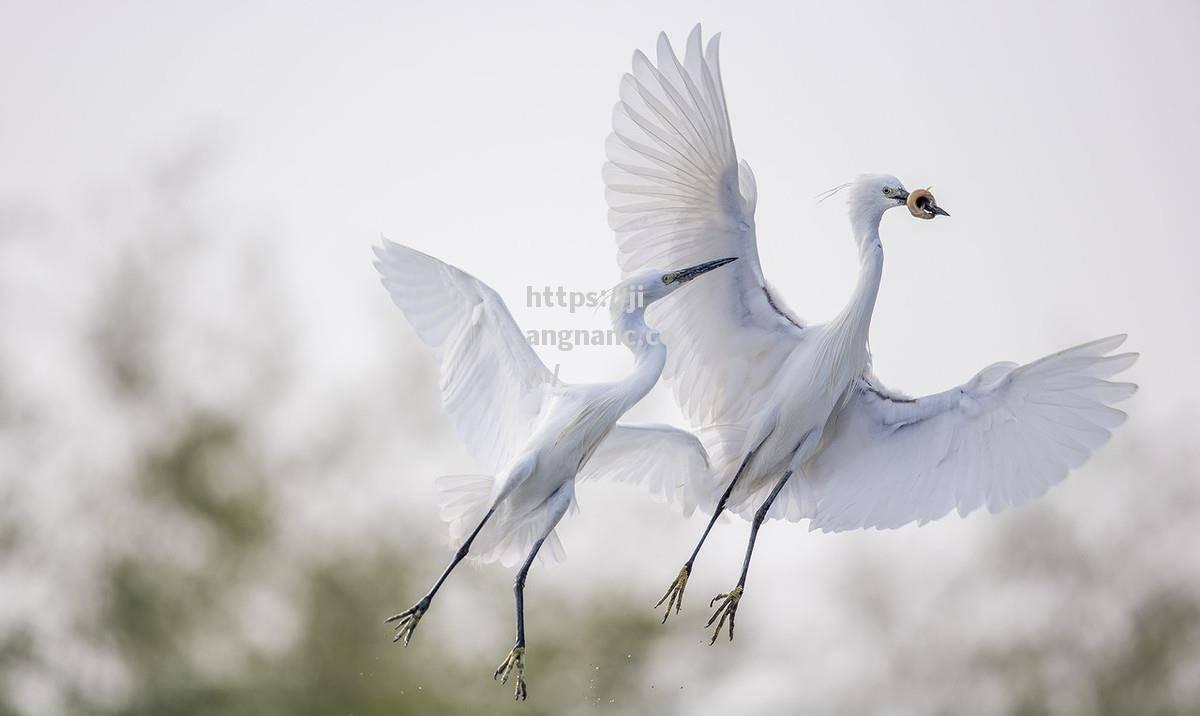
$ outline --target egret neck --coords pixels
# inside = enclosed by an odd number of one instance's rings
[[[874,206],[852,206],[850,213],[853,234],[859,248],[860,268],[856,285],[845,308],[827,325],[821,350],[823,360],[832,361],[824,364],[836,366],[837,374],[829,385],[839,391],[870,365],[868,345],[870,324],[881,281],[883,264],[883,249],[878,230],[884,211]]]
[[[619,339],[634,355],[636,361],[634,370],[620,382],[627,388],[622,394],[627,409],[635,404],[651,390],[658,380],[665,366],[666,349],[658,332],[647,326],[645,322],[645,302],[637,298],[641,292],[641,287],[631,286],[622,286],[614,290],[610,307],[613,329]]]

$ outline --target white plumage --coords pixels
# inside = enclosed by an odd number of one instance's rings
[[[470,275],[435,258],[387,240],[382,248],[376,249],[377,264],[383,284],[420,339],[432,350],[440,365],[442,397],[446,411],[468,451],[484,471],[494,476],[510,465],[520,448],[525,444],[553,386],[553,377],[534,353],[500,297],[489,286]]]
[[[488,286],[461,270],[405,246],[388,241],[375,250],[381,281],[420,337],[435,353],[440,363],[443,402],[456,430],[488,475],[444,477],[438,483],[442,517],[449,522],[452,540],[459,545],[455,557],[427,594],[415,606],[390,618],[406,644],[448,574],[468,555],[483,561],[500,560],[509,565],[525,559],[517,575],[517,641],[496,676],[517,675],[516,697],[524,699],[523,656],[525,646],[523,596],[525,575],[542,548],[556,559],[564,553],[553,528],[574,502],[575,479],[605,478],[621,482],[641,483],[690,514],[706,490],[709,463],[700,442],[689,433],[663,425],[617,425],[617,420],[655,386],[665,363],[665,347],[644,321],[645,308],[684,284],[735,259],[705,261],[673,272],[649,268],[624,279],[612,296],[614,329],[636,356],[636,367],[625,379],[610,383],[568,385],[557,381],[539,360],[498,295]],[[636,291],[643,299],[636,303],[623,300],[626,291]]]
[[[684,516],[690,516],[697,507],[704,504],[712,488],[709,462],[701,443],[692,433],[661,424],[619,423],[601,443],[592,457],[581,469],[576,479],[581,482],[596,479],[638,484],[658,498],[681,509]]]
[[[825,445],[803,470],[818,499],[811,527],[831,532],[865,527],[894,528],[915,521],[923,524],[955,510],[963,516],[983,506],[993,513],[1034,499],[1065,478],[1069,469],[1080,467],[1126,418],[1125,413],[1108,405],[1134,394],[1136,385],[1106,380],[1134,363],[1136,353],[1108,355],[1126,339],[1122,334],[1078,346],[1019,367],[1012,363],[996,363],[962,386],[911,401],[888,392],[865,377],[853,392],[853,401],[840,410]]]
[[[498,512],[477,538],[470,555],[481,562],[500,560],[509,567],[521,560],[540,536],[550,534],[546,547],[559,559],[563,551],[545,521],[571,504],[575,479],[600,479],[641,484],[690,515],[706,488],[707,458],[698,440],[690,433],[664,425],[614,425],[657,381],[663,346],[631,345],[639,357],[638,367],[627,379],[611,383],[571,385],[557,380],[536,355],[500,297],[484,283],[457,268],[411,248],[387,241],[376,252],[382,283],[423,342],[433,350],[440,364],[442,398],[447,413],[471,455],[489,475],[444,477],[437,482],[443,517],[450,523],[452,541],[461,543],[491,506]],[[646,306],[657,299],[662,271],[650,269],[655,284],[646,295]],[[549,510],[546,502],[563,485],[568,503]],[[643,331],[641,308],[630,319]],[[678,287],[663,287],[662,296]]]
[[[742,260],[710,279],[703,290],[687,289],[655,306],[648,314],[671,349],[665,372],[680,406],[708,448],[727,500],[719,504],[756,518],[740,582],[717,613],[731,618],[741,594],[755,534],[763,516],[811,521],[811,528],[834,531],[868,527],[887,528],[936,519],[955,509],[963,515],[983,506],[995,511],[1038,497],[1101,446],[1126,415],[1110,405],[1131,395],[1137,386],[1108,380],[1137,360],[1134,353],[1111,355],[1125,338],[1117,336],[1088,343],[1019,367],[1010,363],[991,365],[963,386],[914,400],[885,389],[872,374],[867,338],[884,262],[878,225],[887,210],[903,205],[909,193],[894,176],[866,175],[846,188],[851,227],[861,260],[860,276],[845,310],[827,323],[805,325],[781,300],[763,276],[756,244],[756,184],[749,166],[736,155],[721,79],[716,35],[703,49],[698,25],[689,37],[682,63],[663,34],[659,36],[656,63],[638,51],[620,86],[604,175],[620,267],[630,275],[650,264],[681,264],[706,255],[737,256]],[[671,588],[681,593],[696,553]],[[932,203],[928,217],[946,212]]]

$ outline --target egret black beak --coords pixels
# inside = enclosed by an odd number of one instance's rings
[[[897,200],[901,203],[905,203],[909,197],[909,192],[899,187],[893,195],[893,198]]]
[[[690,281],[703,274],[737,260],[737,257],[730,257],[706,262],[668,274],[667,280],[663,282],[668,284],[677,282],[681,284]]]
[[[934,203],[925,207],[927,211],[935,215],[939,215],[949,217],[950,215],[949,213]]]

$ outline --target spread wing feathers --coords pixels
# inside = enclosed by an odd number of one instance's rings
[[[442,396],[445,408],[470,454],[488,471],[498,475],[527,440],[553,378],[523,336],[501,298],[490,287],[465,272],[425,254],[385,239],[382,246],[375,248],[375,264],[394,303],[402,310],[421,340],[433,350],[440,363]]]
[[[1023,366],[1003,362],[986,368],[966,384],[944,392],[913,400],[890,393],[865,378],[837,422],[822,449],[804,469],[817,501],[811,528],[834,532],[859,528],[896,528],[913,521],[923,523],[940,518],[955,508],[963,516],[985,505],[992,513],[1034,499],[1085,462],[1127,415],[1109,405],[1133,395],[1137,385],[1106,380],[1134,364],[1137,353],[1110,354],[1126,339],[1121,334],[1071,348]]]
[[[577,481],[600,479],[641,485],[654,495],[681,509],[685,516],[690,516],[698,506],[709,507],[711,472],[708,457],[700,441],[689,432],[660,424],[618,424],[606,436],[578,474]]]
[[[754,214],[758,191],[749,165],[737,161],[720,74],[717,35],[702,50],[699,25],[689,35],[684,62],[679,61],[665,35],[659,35],[656,64],[639,51],[634,55],[632,73],[624,75],[607,145],[608,162],[604,168],[610,225],[617,235],[618,260],[625,276],[648,267],[680,268],[716,258],[736,256],[742,259],[705,280],[702,290],[685,289],[653,306],[650,316],[672,350],[665,375],[673,380],[676,398],[693,424],[735,419],[767,384],[754,382],[782,360],[802,332],[799,320],[772,294],[762,274],[756,244]],[[749,365],[748,354],[762,364]]]

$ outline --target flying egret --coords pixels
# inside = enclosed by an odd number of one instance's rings
[[[500,560],[509,566],[524,557],[515,579],[516,642],[493,676],[503,682],[515,676],[515,699],[526,699],[524,672],[525,635],[523,594],[527,573],[543,546],[558,560],[563,554],[554,527],[574,502],[575,481],[601,477],[642,484],[691,514],[702,494],[709,461],[699,441],[688,432],[661,425],[616,424],[618,419],[654,387],[666,361],[666,348],[644,321],[645,308],[703,274],[735,261],[735,257],[703,261],[679,270],[644,269],[627,276],[612,293],[610,306],[615,334],[635,355],[636,367],[625,379],[610,383],[566,385],[556,380],[532,350],[501,298],[485,284],[462,271],[416,250],[386,240],[375,251],[383,284],[420,337],[436,354],[441,367],[443,403],[458,433],[489,475],[444,477],[437,484],[442,515],[450,524],[451,540],[460,543],[452,559],[427,593],[412,607],[387,619],[395,624],[395,640],[407,644],[443,582],[468,553],[482,561]]]
[[[993,512],[1034,499],[1086,460],[1127,416],[1109,405],[1135,393],[1136,385],[1105,380],[1131,366],[1137,354],[1113,354],[1125,336],[1105,337],[1023,365],[997,362],[966,383],[938,394],[913,399],[884,387],[872,374],[868,335],[884,262],[879,226],[885,212],[916,199],[910,210],[923,219],[946,214],[925,189],[909,193],[897,178],[886,175],[863,176],[845,188],[852,232],[860,257],[860,273],[846,308],[828,323],[806,325],[790,310],[763,276],[756,246],[756,184],[749,166],[736,157],[719,68],[717,35],[702,49],[699,25],[690,34],[682,63],[664,35],[659,35],[656,64],[639,51],[621,83],[604,169],[611,227],[615,230],[622,272],[634,276],[650,263],[682,264],[701,256],[737,256],[743,259],[696,291],[685,291],[655,307],[649,317],[671,348],[666,371],[679,405],[709,450],[720,496],[711,521],[659,605],[679,611],[687,578],[716,517],[727,507],[751,519],[749,540],[737,585],[710,601],[713,644],[727,620],[730,640],[757,534],[765,518],[810,519],[810,529],[890,528],[937,519],[956,509],[963,516],[984,505]]]

